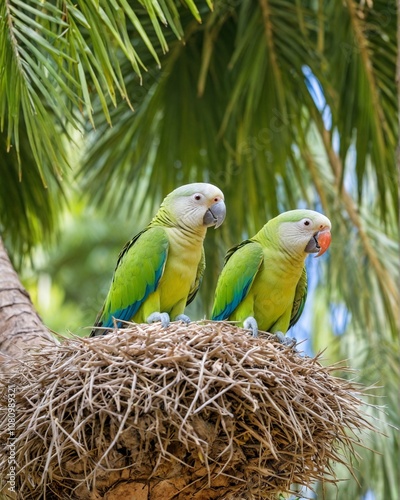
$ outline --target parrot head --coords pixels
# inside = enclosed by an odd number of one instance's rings
[[[331,240],[331,224],[329,219],[322,214],[311,210],[293,210],[281,214],[271,221],[273,221],[278,224],[278,230],[281,242],[286,249],[301,254],[305,254],[315,253],[317,257],[321,256],[329,247]]]
[[[161,207],[167,210],[179,224],[183,225],[190,228],[196,228],[200,227],[205,228],[213,226],[217,228],[223,223],[226,213],[226,209],[224,201],[224,196],[221,190],[212,184],[204,183],[194,183],[179,187],[170,193],[164,200]]]

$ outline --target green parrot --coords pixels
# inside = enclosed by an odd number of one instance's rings
[[[227,320],[236,321],[245,328],[251,329],[254,337],[258,336],[258,328],[276,334],[279,340],[285,343],[291,343],[282,335],[297,322],[303,310],[307,294],[307,279],[305,260],[308,254],[315,253],[317,257],[322,255],[330,245],[331,237],[331,223],[327,217],[317,212],[309,210],[293,210],[281,214],[271,220],[253,237],[228,250],[223,268],[217,283],[212,314],[212,320]]]
[[[138,323],[160,321],[165,328],[169,325],[170,317],[190,323],[190,318],[184,314],[185,306],[193,300],[199,288],[205,268],[203,241],[208,227],[218,228],[225,220],[226,210],[223,193],[216,186],[206,183],[194,183],[178,187],[164,199],[157,213],[147,227],[126,244],[119,256],[107,297],[95,323],[95,327],[91,333],[91,337],[106,333],[103,327],[112,328],[115,320],[118,327],[122,327],[122,321],[132,321]]]

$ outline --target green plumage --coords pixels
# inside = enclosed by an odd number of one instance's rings
[[[225,216],[225,207],[221,190],[209,184],[197,183],[179,188],[167,196],[156,215],[147,227],[126,244],[119,256],[110,288],[103,306],[95,322],[96,327],[108,328],[113,327],[115,321],[118,327],[124,326],[122,321],[145,322],[155,315],[159,320],[164,321],[160,314],[167,315],[173,318],[183,315],[185,306],[193,300],[199,288],[205,268],[203,242],[208,226],[221,224]],[[92,336],[104,333],[102,329],[96,328],[92,330]]]
[[[255,318],[259,329],[271,332],[286,332],[301,316],[307,296],[307,277],[304,261],[308,254],[307,247],[323,228],[330,228],[330,221],[321,214],[307,210],[294,210],[283,214],[271,220],[253,237],[244,241],[227,252],[224,265],[217,284],[212,315],[212,319],[238,321],[241,327],[247,318]],[[316,252],[315,245],[310,252]]]

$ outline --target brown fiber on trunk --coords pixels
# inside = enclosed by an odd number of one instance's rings
[[[0,237],[0,362],[9,362],[24,355],[24,351],[37,348],[48,342],[55,342],[48,330],[43,324],[32,304],[29,295],[22,285],[10,261]]]

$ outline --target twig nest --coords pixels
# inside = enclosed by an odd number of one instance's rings
[[[137,325],[96,338],[69,339],[59,346],[49,346],[30,356],[2,385],[2,406],[6,406],[9,387],[15,387],[15,438],[13,442],[17,472],[15,479],[16,498],[37,500],[43,498],[164,500],[257,499],[274,499],[279,492],[289,492],[292,484],[308,485],[316,480],[337,481],[331,466],[333,461],[349,465],[356,436],[348,432],[370,427],[362,415],[358,387],[332,374],[338,367],[322,367],[317,358],[304,356],[276,342],[268,334],[255,340],[246,331],[226,323],[204,322],[185,325],[175,322],[167,330],[158,325]],[[2,412],[0,424],[1,453],[0,470],[8,470],[9,447],[6,414]]]

